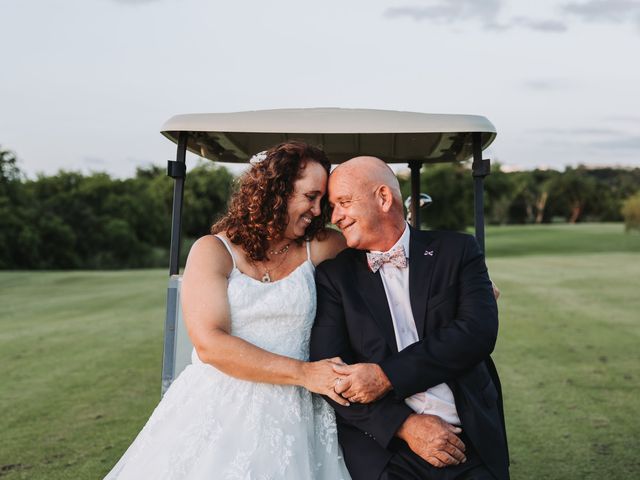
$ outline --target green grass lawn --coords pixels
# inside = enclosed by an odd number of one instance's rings
[[[486,246],[488,258],[508,256],[539,254],[548,254],[579,255],[587,253],[631,252],[640,253],[640,235],[636,232],[624,235],[624,225],[620,223],[592,223],[590,224],[563,224],[541,225],[488,227],[486,234],[487,239]]]
[[[634,449],[640,436],[640,402],[638,398],[640,382],[640,294],[640,253],[602,253],[567,256],[536,255],[493,259],[489,262],[493,280],[500,286],[503,296],[499,301],[501,328],[495,359],[503,381],[507,421],[514,479],[621,479],[640,478],[640,461]]]
[[[502,290],[500,305],[501,330],[495,357],[503,382],[514,479],[619,479],[640,478],[640,462],[634,449],[640,436],[640,352],[640,235],[625,235],[620,225],[495,227],[487,230],[488,263],[493,278]],[[107,272],[0,272],[0,477],[8,479],[100,479],[118,459],[144,423],[159,398],[166,277],[164,270]]]
[[[159,398],[166,273],[154,271],[87,272],[1,272],[0,277],[0,433],[0,479],[94,479],[102,477],[141,427]]]

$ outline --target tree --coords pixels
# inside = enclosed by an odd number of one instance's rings
[[[461,164],[439,164],[435,165],[424,165],[421,177],[421,192],[429,194],[433,200],[432,204],[421,212],[421,223],[433,229],[452,230],[464,230],[473,223],[473,183],[470,169]],[[407,178],[401,178],[401,189],[405,198],[410,195],[410,184]]]
[[[622,210],[622,214],[624,218],[625,224],[625,230],[628,232],[633,229],[640,230],[640,190],[635,195],[628,197],[623,203]]]
[[[552,170],[536,170],[530,171],[523,171],[510,173],[514,183],[513,198],[509,210],[509,223],[541,223],[550,221],[550,216],[547,208],[550,186],[554,178],[558,176],[559,172]]]
[[[25,245],[30,245],[37,241],[37,234],[33,231],[32,222],[27,220],[34,218],[33,204],[28,199],[22,182],[24,177],[18,166],[17,156],[13,152],[0,148],[0,268],[15,268],[25,262],[24,254],[29,252],[25,250]]]
[[[549,203],[553,214],[566,218],[569,223],[575,223],[580,220],[586,208],[593,203],[597,190],[597,186],[595,180],[586,173],[586,169],[582,167],[577,169],[567,168],[563,174],[555,177],[549,185]]]
[[[17,159],[14,153],[7,150],[3,150],[0,145],[0,188],[4,188],[8,184],[22,180],[22,174],[17,165]]]
[[[625,200],[636,192],[640,183],[640,168],[624,169],[618,168],[604,167],[602,168],[591,169],[585,170],[586,174],[593,178],[597,185],[596,200],[589,205],[589,210],[585,214],[591,216],[594,220],[603,221],[622,221],[622,205]]]
[[[501,170],[501,165],[498,163],[492,165],[491,174],[485,180],[484,184],[485,198],[485,211],[488,224],[504,224],[508,223],[510,209],[515,195],[514,194],[518,186],[513,176],[506,173]]]
[[[201,163],[189,172],[185,181],[183,231],[187,237],[196,238],[208,233],[211,226],[217,218],[223,214],[226,210],[234,179],[230,172],[223,167],[216,166],[211,162]]]

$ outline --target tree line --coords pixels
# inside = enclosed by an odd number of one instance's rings
[[[20,169],[15,154],[0,147],[0,269],[98,269],[166,267],[168,262],[173,181],[161,167],[152,166],[138,169],[132,178],[118,179],[103,173],[83,174],[71,171],[60,171],[54,175],[39,175],[34,179],[27,178]],[[637,224],[627,223],[632,228],[640,228],[640,169],[588,168],[581,167],[564,171],[544,170],[505,172],[495,165],[485,183],[485,211],[487,224],[513,224],[596,221],[623,221],[623,210],[628,219],[636,218]],[[461,230],[473,225],[473,183],[468,165],[425,165],[421,178],[421,190],[432,197],[434,203],[422,212],[423,225],[427,228]],[[208,232],[210,225],[225,211],[228,198],[234,186],[234,177],[228,170],[203,161],[188,173],[185,186],[182,234],[187,243]],[[400,182],[405,198],[410,192],[409,179],[401,175]]]
[[[78,172],[61,171],[54,175],[38,175],[36,179],[28,179],[19,169],[15,155],[8,151],[0,149],[0,269],[101,269],[163,267],[168,266],[173,180],[166,176],[165,170],[156,166],[138,168],[133,178],[115,179],[104,173],[82,174]],[[184,195],[183,235],[187,238],[196,238],[207,233],[214,219],[225,210],[234,178],[231,173],[208,162],[197,166],[188,175]]]
[[[563,172],[555,170],[541,170],[506,172],[502,170],[499,164],[494,164],[485,182],[485,223],[492,225],[549,223],[554,222],[615,222],[626,221],[628,228],[640,228],[640,213],[635,206],[640,200],[640,168],[626,169],[608,167],[598,168],[568,168]],[[438,229],[461,230],[473,225],[473,183],[469,164],[440,164],[423,166],[421,177],[421,191],[430,195],[434,202],[420,213],[425,227]],[[410,182],[408,178],[400,178],[400,184],[405,197],[410,194]]]

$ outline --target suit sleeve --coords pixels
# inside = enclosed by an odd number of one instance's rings
[[[317,299],[317,313],[311,336],[310,349],[311,361],[339,356],[347,363],[354,363],[354,354],[351,348],[345,321],[345,316],[340,295],[332,282],[323,264],[316,271]],[[388,395],[377,401],[369,404],[352,404],[348,407],[341,406],[327,397],[324,397],[333,407],[341,421],[357,428],[366,434],[372,436],[382,447],[386,448],[396,432],[413,411],[400,399],[396,398],[392,395]]]
[[[487,359],[495,346],[498,329],[498,313],[483,255],[477,243],[473,237],[467,235],[458,276],[456,316],[443,327],[430,331],[423,340],[417,342],[381,362],[380,365],[393,386],[395,395],[400,398],[404,398],[460,376],[474,366]]]

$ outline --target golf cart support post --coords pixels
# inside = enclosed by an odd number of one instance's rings
[[[359,109],[313,108],[252,111],[232,113],[179,115],[171,118],[162,126],[162,134],[177,144],[176,160],[168,162],[168,175],[174,178],[169,279],[165,328],[162,380],[162,395],[166,391],[174,379],[190,361],[191,346],[182,319],[180,304],[180,283],[179,268],[182,208],[186,166],[185,162],[187,150],[201,157],[216,161],[235,163],[247,163],[252,155],[281,142],[294,139],[322,147],[332,163],[338,164],[358,155],[374,155],[389,163],[407,163],[411,172],[411,224],[419,229],[420,171],[424,163],[444,163],[461,162],[473,157],[472,174],[474,181],[475,236],[484,252],[484,220],[483,187],[484,178],[490,173],[490,161],[482,158],[482,151],[492,143],[496,135],[496,129],[485,117],[470,115],[451,115]]]

